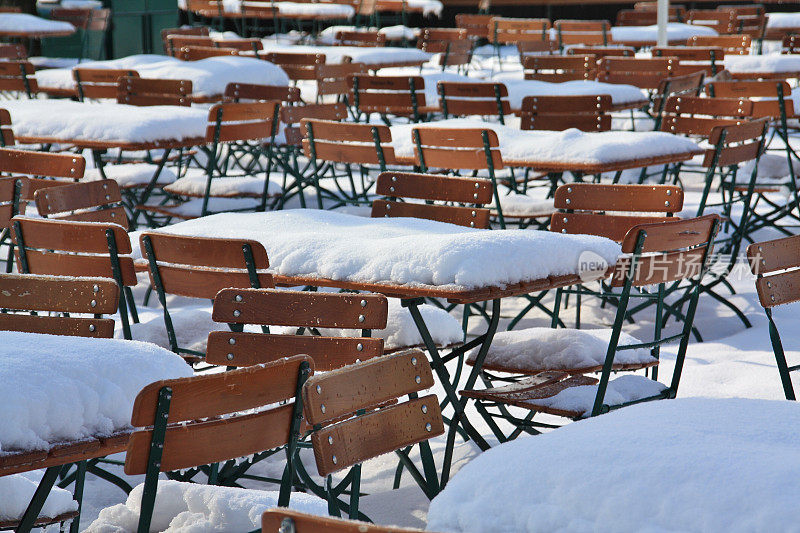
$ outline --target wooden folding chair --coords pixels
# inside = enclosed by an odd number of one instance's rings
[[[387,45],[386,35],[377,31],[338,31],[335,36],[335,45],[342,46],[373,47],[383,47]]]
[[[139,74],[135,70],[123,69],[96,69],[80,67],[75,67],[72,71],[78,94],[79,101],[102,99],[116,99],[118,94],[118,88],[119,80],[125,77],[138,78]]]
[[[372,185],[369,167],[376,168],[381,172],[386,171],[388,165],[397,165],[389,127],[385,125],[344,123],[324,120],[302,119],[301,126],[303,133],[303,152],[312,162],[314,171],[313,178],[317,194],[317,207],[323,209],[323,197],[336,201],[338,205],[369,203],[368,192]],[[321,180],[332,179],[338,192],[322,187]],[[360,182],[357,187],[353,166],[357,167]],[[347,179],[349,191],[339,182],[345,178]]]
[[[607,46],[571,46],[565,50],[566,55],[575,55],[584,56],[589,55],[594,56],[598,60],[605,57],[633,57],[635,54],[635,49],[632,47],[613,45],[609,45]]]
[[[439,110],[426,102],[425,91],[425,80],[420,76],[385,76],[355,75],[348,78],[350,103],[354,106],[357,122],[363,117],[368,123],[370,114],[378,114],[390,126],[392,121],[389,117],[407,117],[414,122],[420,122],[429,114]]]
[[[33,65],[27,61],[2,61],[0,64],[0,91],[9,93],[13,96],[18,95],[24,95],[30,99],[38,92],[38,86]]]
[[[80,39],[80,50],[78,54],[78,62],[88,59],[99,60],[103,58],[106,46],[105,37],[110,24],[111,16],[111,10],[107,8],[100,9],[68,8],[57,7],[52,9],[50,13],[50,19],[69,22],[76,28],[77,34]],[[37,68],[44,68],[59,67],[58,63],[48,62],[46,57],[37,63]]]
[[[343,63],[341,64],[323,64],[317,65],[315,69],[317,88],[317,103],[321,102],[325,96],[335,96],[335,101],[347,101],[346,97],[349,91],[348,78],[355,75],[364,75],[368,74],[368,66],[362,63]]]
[[[389,526],[382,526],[364,522],[328,517],[322,517],[299,512],[289,509],[274,508],[267,511],[262,515],[262,533],[283,533],[287,531],[298,533],[421,533],[422,530]]]
[[[661,222],[637,225],[628,231],[622,242],[623,256],[612,269],[610,287],[621,290],[612,293],[617,299],[617,311],[605,354],[589,372],[600,372],[599,380],[585,374],[585,369],[558,368],[558,363],[551,369],[531,368],[527,378],[512,380],[511,384],[495,387],[487,366],[487,360],[479,355],[473,359],[474,371],[482,371],[488,385],[486,389],[461,391],[462,396],[476,400],[476,406],[501,442],[515,437],[521,432],[538,433],[540,428],[553,426],[532,421],[537,412],[576,419],[599,415],[631,404],[676,397],[700,293],[699,282],[707,271],[712,244],[719,222],[718,215],[671,222]],[[666,285],[681,281],[690,284],[690,301],[679,333],[664,337],[661,330],[662,306],[657,307],[652,341],[642,342],[630,336],[621,341],[622,329],[628,315],[629,304],[632,298],[657,299],[661,302]],[[670,385],[658,383],[656,370],[661,346],[673,342],[680,342]],[[610,381],[611,374],[615,369],[626,370],[626,365],[617,364],[617,357],[622,358],[621,352],[636,349],[650,356],[630,365],[629,369],[652,367],[651,376],[624,376]],[[567,406],[559,402],[558,394],[568,388],[595,386],[591,403],[576,401]],[[518,375],[528,373],[517,364],[508,366],[490,354],[487,358],[495,372]],[[494,420],[500,419],[515,425],[515,430],[508,436]],[[578,335],[582,330],[554,330],[563,335]],[[509,407],[523,408],[525,414],[518,416],[509,411]],[[559,309],[562,290],[557,291],[555,311]],[[657,285],[657,290],[645,293],[643,287]],[[608,390],[615,392],[613,401],[605,399]],[[618,379],[620,390],[614,387]]]
[[[612,106],[611,97],[607,95],[579,95],[577,96],[528,96],[524,98],[519,113],[521,120],[520,129],[525,130],[548,130],[561,131],[571,128],[575,128],[585,131],[609,131],[611,127],[611,117],[610,113]]]
[[[473,42],[467,38],[466,30],[458,29],[429,29],[424,30],[417,42],[417,46],[420,50],[439,55],[437,62],[444,72],[448,66],[455,66],[459,71],[466,72],[472,60]]]
[[[729,4],[716,6],[718,11],[723,11],[732,12],[735,17],[735,33],[749,35],[758,42],[760,54],[760,45],[765,33],[767,19],[764,6],[760,5],[735,5]]]
[[[305,189],[310,186],[316,188],[314,165],[312,160],[302,162],[298,157],[303,155],[303,142],[304,134],[300,125],[302,119],[309,119],[339,122],[347,118],[348,112],[345,103],[333,103],[329,104],[311,104],[299,106],[283,106],[280,111],[280,120],[283,125],[284,144],[276,144],[274,151],[276,163],[283,172],[282,194],[278,208],[282,208],[293,196],[298,196],[302,208],[306,207]]]
[[[597,81],[608,83],[624,83],[645,89],[653,90],[658,88],[662,80],[675,75],[675,70],[679,63],[677,58],[670,57],[646,58],[614,57],[606,57],[599,60]]]
[[[46,218],[58,220],[115,223],[128,230],[128,221],[118,184],[112,179],[69,184],[37,190],[34,194],[34,200],[36,204],[38,214]]]
[[[207,27],[204,23],[208,23],[213,27],[222,32],[226,16],[222,0],[186,0],[186,10],[189,15],[189,24],[195,27],[198,17],[202,18],[203,27]]]
[[[653,57],[678,57],[679,63],[674,72],[679,75],[692,74],[699,71],[703,72],[708,76],[714,76],[724,68],[723,63],[725,53],[723,48],[715,47],[684,46],[669,46],[665,47],[656,47],[652,49],[652,53]]]
[[[557,54],[559,49],[556,41],[550,40],[549,39],[544,41],[526,41],[517,43],[517,48],[520,58],[520,63],[523,63],[525,57],[531,55],[542,55]]]
[[[212,47],[192,46],[187,46],[179,49],[176,53],[176,57],[183,61],[197,61],[211,57],[228,56],[238,56],[240,52],[233,48]]]
[[[774,240],[750,244],[747,249],[747,255],[752,272],[756,275],[755,284],[760,304],[763,307],[769,323],[769,334],[785,398],[794,401],[796,397],[790,374],[800,369],[800,365],[789,366],[778,327],[774,319],[772,309],[777,306],[792,303],[800,300],[797,289],[798,268],[800,263],[798,235]]]
[[[103,314],[112,315],[117,312],[119,300],[119,289],[113,281],[105,278],[77,278],[23,274],[1,274],[0,282],[0,331],[12,331],[98,338],[112,338],[114,331],[114,319],[102,318]],[[93,316],[70,316],[70,313]],[[58,313],[58,317],[49,313]],[[41,312],[49,314],[35,314]]]
[[[737,33],[738,24],[735,12],[728,10],[722,11],[707,9],[703,10],[697,9],[692,9],[687,12],[687,17],[686,22],[689,24],[707,27],[713,29],[720,35]]]
[[[138,316],[130,287],[135,286],[137,282],[128,234],[122,226],[115,224],[27,218],[18,216],[12,219],[12,238],[15,245],[15,255],[19,271],[26,274],[35,274],[80,277],[100,277],[114,279],[123,297],[119,297],[119,312],[125,339],[131,339],[129,314],[134,323],[138,323]]]
[[[466,30],[468,37],[475,39],[488,39],[492,35],[491,20],[495,17],[487,14],[468,14],[460,13],[455,15],[455,27]]]
[[[575,56],[558,56],[534,55],[523,57],[522,62],[524,78],[530,80],[536,80],[557,83],[574,80],[594,80],[598,73],[597,59],[595,55]]]
[[[365,518],[359,509],[361,474],[361,462],[394,451],[428,498],[432,498],[441,490],[428,440],[445,432],[437,397],[432,394],[417,398],[417,393],[433,386],[434,382],[430,366],[423,351],[412,349],[369,360],[309,378],[303,386],[302,393],[305,420],[312,426],[311,439],[319,475],[326,478],[325,486],[320,486],[308,474],[299,459],[293,463],[300,478],[311,492],[328,500],[329,514],[338,517],[343,510],[351,518]],[[423,468],[422,473],[409,456],[411,447],[418,444]],[[334,486],[331,474],[352,467],[345,479]],[[403,402],[399,399],[407,395],[410,400]],[[340,498],[349,493],[347,502]]]
[[[173,48],[169,42],[169,36],[209,36],[209,28],[204,26],[194,26],[192,27],[168,28],[162,29],[160,33],[162,41],[164,45],[164,52],[168,55],[173,55],[172,50]]]
[[[0,58],[8,60],[25,61],[28,59],[27,51],[24,45],[20,44],[0,44]]]
[[[518,43],[548,41],[551,24],[549,19],[545,18],[538,19],[534,18],[525,18],[521,19],[500,17],[493,17],[489,22],[490,32],[489,37],[494,48],[499,62],[502,62],[501,46],[506,45],[518,45]]]
[[[164,322],[171,350],[193,363],[201,361],[206,357],[204,352],[179,346],[176,333],[166,299],[167,294],[214,300],[218,292],[225,288],[274,288],[272,276],[266,272],[269,262],[263,245],[255,241],[235,239],[222,239],[191,237],[145,232],[140,237],[141,249],[148,262],[151,285],[156,292],[163,309]]]
[[[296,87],[253,84],[234,82],[227,84],[223,96],[223,102],[232,102],[236,103],[251,102],[261,102],[278,101],[287,104],[296,104],[301,102],[300,89]]]
[[[326,64],[326,58],[325,54],[300,53],[284,52],[268,52],[256,54],[258,57],[281,67],[290,79],[295,82],[302,80],[312,80],[316,79],[316,66]]]
[[[447,82],[441,81],[437,86],[440,99],[440,104],[445,120],[451,116],[475,116],[496,117],[501,124],[505,124],[505,116],[509,115],[511,111],[508,99],[508,91],[504,83],[480,82],[469,83],[465,82]]]
[[[203,172],[189,174],[163,187],[163,191],[175,198],[186,201],[157,205],[143,205],[138,208],[159,217],[188,219],[195,218],[222,211],[265,211],[269,199],[280,194],[271,189],[269,177],[273,162],[273,147],[278,127],[280,103],[276,101],[267,102],[215,104],[209,111],[206,133],[206,145],[198,148],[206,157]]]
[[[652,102],[650,112],[651,116],[655,119],[654,130],[659,130],[661,126],[666,103],[670,97],[679,96],[699,96],[703,85],[704,75],[701,71],[690,74],[673,76],[669,78],[662,80],[655,92]]]
[[[609,22],[605,20],[556,20],[553,25],[557,32],[559,47],[563,49],[567,45],[579,44],[588,45],[608,45],[611,40],[611,27]]]
[[[688,39],[687,46],[713,47],[722,48],[727,55],[749,55],[752,42],[750,35],[720,35],[718,36],[694,36]]]
[[[160,105],[191,106],[192,81],[186,80],[175,80],[132,77],[123,77],[118,80],[117,91],[117,103],[138,106],[155,106]]]
[[[287,456],[286,468],[278,497],[278,506],[287,506],[290,500],[294,469],[293,465],[302,417],[303,399],[300,394],[303,385],[313,373],[313,361],[308,356],[298,355],[267,364],[222,373],[159,381],[146,386],[136,397],[130,423],[137,429],[131,435],[126,453],[125,470],[126,475],[145,475],[144,488],[142,493],[138,531],[150,531],[160,473],[199,467],[286,446]],[[214,469],[210,474],[210,484],[218,483]]]
[[[167,54],[174,57],[178,57],[182,48],[192,46],[212,47],[216,46],[215,41],[206,33],[200,33],[198,34],[168,34],[165,38],[165,43]]]
[[[439,221],[469,227],[488,229],[490,225],[490,210],[481,206],[493,203],[493,190],[491,182],[485,179],[398,172],[383,172],[378,176],[376,184],[376,193],[386,198],[372,201],[371,218],[387,217],[385,218],[407,217]],[[424,202],[406,201],[406,199],[419,200]]]
[[[615,26],[648,26],[657,24],[657,11],[654,9],[624,9],[617,12]],[[681,7],[670,6],[668,10],[668,22],[683,22],[682,16],[685,16],[685,10]]]

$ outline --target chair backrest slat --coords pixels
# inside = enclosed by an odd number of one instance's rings
[[[81,155],[51,153],[0,148],[0,172],[7,173],[59,178],[69,178],[76,180],[82,178],[85,170],[85,160]]]
[[[747,256],[753,273],[757,275],[756,288],[760,303],[764,308],[769,309],[776,306],[800,301],[800,269],[800,252],[800,236],[792,236],[764,242],[760,242],[749,245],[747,249]]]
[[[385,165],[396,164],[394,149],[391,144],[391,131],[386,125],[345,123],[334,121],[307,119],[303,118],[301,122],[301,130],[303,134],[303,144],[304,154],[308,157],[315,156],[318,160],[355,164],[380,164],[378,148],[381,148]],[[313,133],[313,143],[314,155],[312,152],[311,133]]]
[[[122,199],[118,184],[112,180],[100,180],[91,182],[82,182],[39,190],[34,194],[37,210],[40,215],[61,220],[76,220],[117,223],[127,229],[128,225],[126,213],[122,204]]]
[[[269,101],[267,102],[239,103],[230,103],[216,104],[209,109],[206,133],[206,141],[210,143],[252,140],[269,140],[276,131],[280,101]]]
[[[87,98],[94,99],[114,99],[117,97],[119,80],[125,77],[139,77],[138,71],[127,69],[96,69],[80,67],[75,67],[72,72],[78,91],[81,101]]]
[[[276,100],[287,103],[295,103],[300,102],[300,89],[296,87],[253,84],[234,82],[228,83],[223,95],[224,99],[236,102],[249,102],[254,101],[263,102]]]
[[[155,79],[132,77],[124,77],[119,80],[117,88],[117,103],[139,106],[170,105],[191,106],[192,81],[187,80]]]
[[[574,55],[562,56],[532,55],[522,58],[525,79],[551,82],[555,83],[576,80],[594,80],[597,76],[597,57],[593,55]]]

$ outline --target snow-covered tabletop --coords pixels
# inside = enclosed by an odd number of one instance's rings
[[[629,44],[656,44],[658,31],[657,25],[649,25],[647,26],[616,26],[611,28],[611,41]],[[685,24],[681,23],[668,23],[667,28],[667,40],[671,42],[685,44],[685,41],[694,36],[714,36],[718,34],[714,29],[706,26]]]
[[[390,47],[325,46],[318,46],[278,43],[273,38],[267,38],[262,40],[264,52],[289,53],[302,53],[325,54],[327,63],[335,64],[342,63],[348,56],[355,63],[363,63],[373,68],[382,66],[420,64],[428,61],[434,55],[414,48]]]
[[[800,75],[800,55],[772,53],[774,54],[756,55],[757,56],[746,55],[727,55],[724,59],[724,67],[733,74],[789,74]]]
[[[399,12],[403,7],[403,3],[405,3],[405,9],[416,11],[421,11],[424,16],[434,15],[440,17],[443,10],[443,3],[438,0],[407,0],[404,2],[401,0],[378,0],[377,5],[378,10],[396,11]]]
[[[740,399],[686,398],[635,405],[592,419],[584,420],[536,437],[522,437],[484,452],[463,467],[430,504],[427,527],[432,531],[483,533],[503,531],[527,532],[550,531],[614,531],[619,533],[649,531],[787,531],[797,529],[796,496],[800,490],[800,467],[796,443],[797,428],[800,424],[800,406],[795,402]]]
[[[193,372],[180,356],[150,343],[113,339],[99,339],[12,332],[3,332],[0,347],[0,420],[0,454],[23,450],[47,450],[52,444],[110,435],[129,428],[134,398],[144,386],[158,380],[190,376]]]
[[[404,218],[367,218],[330,211],[298,209],[264,213],[224,213],[178,223],[155,231],[192,236],[253,239],[264,244],[270,261],[270,271],[276,275],[426,289],[431,288],[452,292],[491,287],[501,287],[550,277],[579,274],[579,261],[583,253],[588,252],[599,255],[611,266],[620,254],[620,246],[610,240],[596,236],[559,234],[543,231],[521,230],[481,230],[427,220]]]
[[[701,153],[701,149],[690,139],[663,132],[638,132],[620,131],[598,132],[582,132],[576,129],[561,131],[523,131],[512,127],[470,119],[451,119],[430,123],[396,125],[391,127],[392,141],[396,156],[403,161],[413,157],[412,128],[467,128],[488,129],[496,131],[503,160],[514,166],[530,166],[543,169],[584,170],[591,173],[595,167],[617,165],[623,168],[626,163],[636,166],[640,161],[652,159],[681,160],[690,159],[692,155]]]
[[[204,139],[207,122],[208,110],[196,108],[173,106],[159,106],[141,107],[112,103],[83,103],[58,99],[48,100],[18,100],[1,102],[0,108],[7,109],[11,115],[13,131],[18,138],[50,139],[54,142],[77,142],[115,144],[164,144],[168,141],[178,141]]]
[[[129,69],[137,71],[141,78],[184,80],[192,81],[193,97],[208,97],[222,95],[227,84],[233,82],[281,86],[289,85],[289,78],[280,67],[269,62],[250,57],[232,56],[220,56],[189,62],[161,55],[133,55],[115,60],[83,62],[79,65],[83,68],[119,69]],[[36,75],[37,82],[41,90],[75,90],[75,84],[71,68],[39,70]]]
[[[48,36],[63,36],[72,34],[76,31],[75,27],[68,22],[50,20],[24,13],[0,13],[0,35],[5,36],[33,37]]]
[[[800,28],[800,13],[796,12],[791,13],[768,13],[766,25],[767,29],[777,29]]]

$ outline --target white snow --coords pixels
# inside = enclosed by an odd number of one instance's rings
[[[127,163],[123,164],[105,164],[104,171],[107,177],[117,182],[121,188],[125,188],[141,186],[145,186],[150,183],[157,169],[157,165],[146,163]],[[176,175],[174,170],[166,166],[161,169],[157,179],[157,185],[163,185],[170,184],[176,180]],[[92,168],[85,171],[83,181],[94,181],[103,179],[98,168]]]
[[[745,55],[727,55],[724,59],[724,67],[732,73],[786,73],[800,72],[800,56],[789,54],[770,54],[757,56]]]
[[[503,160],[516,161],[529,161],[539,163],[575,163],[598,164],[684,153],[699,150],[692,140],[663,132],[641,132],[617,131],[585,133],[573,128],[561,132],[545,131],[523,131],[507,126],[470,119],[451,119],[431,123],[395,125],[391,127],[392,141],[397,156],[403,158],[413,157],[412,128],[472,128],[494,130],[497,134]]]
[[[218,197],[235,197],[240,195],[259,196],[263,194],[266,179],[263,175],[259,177],[254,176],[234,177],[215,177],[211,181],[210,195]],[[163,189],[174,194],[196,196],[204,196],[208,179],[206,173],[202,171],[188,173]],[[281,193],[282,189],[278,184],[270,180],[268,184],[268,195],[276,195]]]
[[[769,28],[800,28],[800,13],[796,12],[790,13],[768,13],[766,27]]]
[[[800,405],[794,402],[741,399],[718,399],[690,398],[636,405],[596,418],[584,420],[544,435],[520,438],[487,451],[462,468],[430,506],[427,529],[440,532],[553,531],[774,531],[792,529],[795,523],[794,496],[800,488],[800,467],[796,459],[796,428],[800,421]]]
[[[65,141],[76,140],[119,142],[152,142],[162,140],[180,140],[188,138],[205,138],[208,111],[198,108],[171,106],[161,106],[139,107],[113,103],[82,103],[59,99],[55,100],[27,100],[3,101],[0,107],[8,110],[12,119],[12,127],[17,138],[26,136],[61,139]]]
[[[38,34],[68,32],[74,32],[75,28],[71,23],[64,21],[59,21],[51,20],[24,13],[0,13],[0,33],[31,33]]]
[[[23,516],[36,490],[38,483],[29,478],[29,474],[17,474],[0,477],[0,521],[18,520]],[[52,488],[38,516],[52,518],[68,512],[76,511],[78,506],[71,493],[56,486]]]
[[[450,290],[488,286],[500,286],[557,275],[578,274],[579,257],[584,250],[597,253],[610,264],[615,263],[620,251],[619,245],[607,239],[593,236],[554,234],[546,231],[473,229],[433,221],[403,218],[371,219],[333,212],[300,209],[265,213],[219,214],[168,226],[157,231],[181,235],[254,239],[264,244],[270,259],[270,271],[283,275],[304,276],[361,282],[436,286]]]
[[[611,39],[615,41],[630,42],[655,43],[657,40],[658,29],[657,25],[651,25],[647,26],[616,26],[611,28]],[[700,25],[692,25],[672,22],[667,24],[667,39],[670,41],[685,41],[694,36],[714,36],[718,33],[712,28]]]
[[[289,53],[302,53],[325,54],[327,63],[335,64],[342,63],[347,56],[355,63],[362,63],[372,66],[399,64],[415,61],[428,61],[433,55],[414,48],[388,47],[325,46],[319,46],[277,43],[271,38],[262,39],[264,52]]]
[[[113,339],[96,339],[11,332],[3,332],[0,356],[0,382],[15,385],[3,389],[0,404],[0,451],[46,449],[53,443],[109,434],[128,428],[134,398],[144,386],[154,381],[191,375],[191,370],[181,358],[175,354],[151,344]]]
[[[484,365],[503,368],[509,371],[520,371],[555,370],[585,368],[602,365],[605,360],[612,329],[557,329],[542,327],[536,327],[500,332],[496,334],[484,361]],[[619,364],[646,363],[656,361],[648,349],[637,348],[618,351],[615,355],[614,363]],[[642,342],[625,332],[621,332],[619,346],[638,344]],[[474,362],[478,349],[473,349],[468,354],[468,360]]]
[[[647,96],[638,88],[632,85],[622,84],[612,84],[594,81],[582,80],[576,80],[558,83],[553,83],[535,80],[525,80],[513,79],[511,75],[503,74],[494,76],[493,81],[501,81],[507,86],[510,106],[514,109],[520,109],[524,96],[542,96],[551,95],[560,96],[583,95],[610,95],[613,105],[627,104],[633,102],[639,102],[647,100]]]
[[[666,386],[643,375],[625,374],[610,380],[604,396],[603,404],[613,406],[654,396],[665,390]],[[534,400],[528,400],[528,403],[571,412],[580,413],[587,417],[592,411],[598,388],[596,384],[566,388],[552,397]]]
[[[141,78],[158,79],[191,80],[193,96],[204,97],[223,94],[227,84],[233,82],[280,86],[289,85],[289,79],[285,72],[278,66],[263,60],[244,56],[219,56],[189,62],[166,56],[144,54],[104,61],[82,62],[81,68],[129,69],[137,71]],[[71,69],[50,69],[37,72],[36,77],[38,85],[43,88],[64,89],[72,89],[75,85]]]
[[[533,197],[528,195],[514,193],[506,194],[509,189],[504,186],[498,186],[501,190],[499,198],[502,211],[504,216],[514,216],[527,217],[549,215],[555,212],[554,203],[552,199],[542,199]]]
[[[160,480],[151,525],[151,531],[182,533],[209,531],[237,533],[259,528],[263,511],[277,506],[278,491],[267,491]],[[126,502],[102,510],[98,518],[85,531],[89,533],[113,533],[136,532],[144,485],[140,484],[132,490]],[[315,496],[302,493],[292,493],[289,507],[299,511],[323,516],[327,516],[327,502]]]
[[[227,211],[236,210],[256,209],[260,204],[261,200],[257,198],[238,198],[216,197],[210,197],[206,209],[207,212],[216,213]],[[203,198],[191,198],[187,201],[176,205],[169,205],[169,211],[177,216],[186,217],[200,217],[202,212]]]

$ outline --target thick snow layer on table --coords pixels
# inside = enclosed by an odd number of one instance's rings
[[[607,239],[593,236],[555,234],[544,231],[518,230],[480,230],[433,221],[405,218],[371,219],[328,211],[298,209],[275,212],[246,214],[224,213],[184,222],[156,230],[174,234],[210,237],[253,239],[264,244],[269,257],[271,272],[289,276],[306,276],[339,280],[420,286],[437,286],[448,289],[500,286],[557,275],[577,274],[580,255],[588,250],[596,253],[613,265],[621,251],[619,245]]]
[[[180,356],[151,344],[113,339],[92,339],[11,332],[3,332],[0,350],[0,383],[4,384],[0,404],[0,451],[46,449],[53,443],[108,434],[128,427],[134,398],[145,385],[157,380],[191,375],[191,370]]]
[[[74,32],[75,28],[71,23],[64,21],[60,21],[50,20],[24,13],[0,13],[0,33],[43,33]]]
[[[633,406],[603,416],[575,423],[547,434],[517,439],[480,454],[456,474],[441,494],[430,505],[428,527],[431,531],[478,533],[504,531],[606,531],[627,532],[650,531],[783,531],[796,527],[796,495],[800,489],[800,464],[797,460],[796,429],[800,423],[800,406],[795,402],[742,399],[715,399],[691,398],[656,402]]]
[[[769,28],[800,28],[800,13],[796,12],[791,13],[768,13],[766,27]]]
[[[433,55],[414,48],[388,47],[325,46],[316,46],[276,43],[273,38],[262,39],[265,52],[296,53],[306,53],[325,54],[327,63],[342,63],[345,57],[350,57],[354,63],[363,63],[369,65],[388,65],[419,61],[428,61]]]
[[[72,68],[80,63],[79,58],[68,58],[52,57],[36,56],[34,57],[29,57],[28,61],[36,67],[39,68],[56,68],[60,69],[65,68]]]
[[[420,28],[413,28],[401,25],[388,26],[383,28],[369,27],[361,27],[341,25],[334,25],[326,28],[319,33],[317,40],[318,44],[330,45],[334,45],[336,41],[336,35],[340,32],[370,32],[377,31],[378,33],[386,36],[387,40],[393,41],[404,40],[411,40],[416,38],[420,32]]]
[[[594,81],[582,80],[576,80],[558,83],[553,83],[535,80],[527,80],[513,79],[519,77],[509,74],[497,74],[492,81],[500,81],[507,86],[509,103],[512,108],[517,109],[521,107],[523,98],[527,96],[543,96],[552,95],[557,96],[580,95],[602,95],[607,94],[611,96],[612,104],[617,105],[648,100],[642,90],[632,85],[622,84],[612,84]]]
[[[408,309],[401,306],[400,301],[396,299],[389,299],[388,306],[387,328],[380,330],[372,330],[372,337],[384,338],[384,348],[389,350],[422,345],[423,341]],[[435,344],[445,346],[460,342],[463,338],[463,332],[459,321],[446,311],[432,305],[421,305],[419,309],[423,319],[429,330]],[[350,337],[361,336],[361,330],[349,330],[321,328],[319,330],[322,335],[331,336]]]
[[[216,213],[235,210],[246,210],[250,209],[254,210],[261,205],[261,198],[250,198],[210,197],[205,211],[212,213]],[[202,214],[203,202],[204,198],[192,198],[187,201],[177,205],[169,207],[169,211],[177,216],[188,217],[200,217]]]
[[[800,72],[800,55],[784,54],[771,54],[758,56],[742,55],[729,55],[724,58],[724,67],[732,73],[770,73],[793,72]]]
[[[499,192],[500,204],[502,211],[505,216],[517,216],[526,217],[550,215],[555,212],[554,203],[553,199],[543,199],[513,192],[509,194],[509,190],[506,186],[499,185]]]
[[[616,26],[611,28],[611,38],[613,41],[653,43],[657,41],[658,28],[656,24],[646,26]],[[694,36],[714,36],[718,33],[712,28],[700,25],[692,25],[680,23],[669,23],[667,26],[667,39],[670,41],[684,41]]]
[[[697,146],[692,140],[663,132],[638,132],[618,131],[585,133],[573,128],[561,132],[545,131],[524,131],[507,126],[470,119],[451,119],[432,123],[395,125],[391,127],[392,141],[397,157],[413,158],[412,128],[473,128],[494,130],[497,134],[503,159],[511,161],[534,161],[540,163],[575,163],[596,164],[611,163],[633,159],[640,159],[697,151]]]
[[[81,68],[133,69],[137,71],[142,78],[159,79],[188,80],[192,81],[193,96],[210,96],[223,94],[227,84],[233,82],[281,86],[289,85],[289,78],[280,67],[269,62],[251,57],[235,56],[224,56],[212,57],[196,61],[183,61],[172,57],[146,54],[105,61],[81,62]],[[39,87],[57,89],[72,89],[75,85],[71,69],[50,69],[37,72],[36,76]]]
[[[235,533],[249,531],[260,526],[262,512],[277,506],[278,492],[208,485],[163,480],[159,482],[150,531],[177,533],[182,532],[226,532]],[[131,491],[126,502],[102,510],[98,518],[85,531],[89,533],[134,533],[137,528],[144,484],[140,484]],[[299,511],[323,516],[327,516],[327,503],[318,497],[303,493],[292,493],[289,507]]]
[[[190,138],[205,138],[208,111],[196,108],[173,106],[161,106],[139,107],[113,103],[82,103],[59,99],[47,100],[29,100],[7,101],[0,103],[0,107],[8,110],[11,116],[14,133],[19,137],[39,137],[71,140],[102,141],[128,143],[151,142],[162,140],[180,140]]]
[[[36,490],[38,484],[24,474],[8,475],[0,478],[0,521],[18,520],[22,517]],[[47,498],[39,516],[52,518],[68,512],[76,511],[78,507],[77,502],[73,499],[72,494],[68,491],[54,486]]]
[[[536,327],[524,329],[499,332],[495,336],[484,362],[488,366],[500,366],[511,371],[529,371],[534,369],[551,370],[586,368],[602,365],[605,360],[612,329],[559,329]],[[649,363],[655,361],[648,349],[638,348],[616,352],[614,361],[618,364]],[[621,332],[619,346],[638,344],[642,342],[625,332]],[[473,362],[477,354],[477,348],[468,352],[468,359]]]
[[[424,16],[434,15],[440,17],[443,9],[443,3],[438,0],[407,0],[407,8],[416,10],[421,8]],[[397,4],[402,4],[398,0]]]
[[[146,163],[129,163],[127,164],[108,164],[104,167],[104,171],[107,177],[115,181],[123,188],[130,187],[145,186],[149,184],[158,167],[157,165]],[[157,184],[162,185],[173,183],[176,179],[176,175],[174,170],[164,166],[159,173],[157,180]],[[98,168],[96,168],[86,169],[83,177],[84,181],[94,181],[103,179]]]

